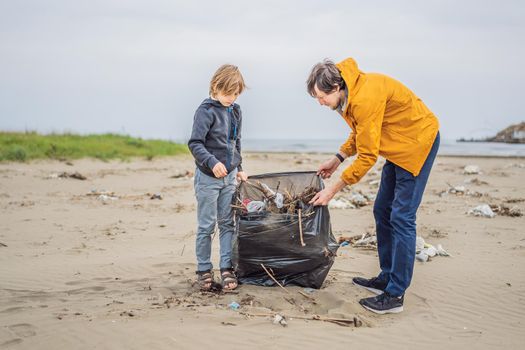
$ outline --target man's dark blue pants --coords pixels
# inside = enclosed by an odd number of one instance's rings
[[[387,284],[386,292],[393,296],[403,296],[412,279],[415,256],[416,230],[416,213],[421,201],[429,175],[440,144],[439,131],[430,152],[418,176],[414,176],[409,172],[387,160],[382,171],[380,186],[373,210],[376,224],[379,259],[381,271],[378,278]]]

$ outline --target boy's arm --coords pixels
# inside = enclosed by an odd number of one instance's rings
[[[209,131],[213,121],[212,115],[206,110],[200,107],[195,113],[191,137],[188,142],[188,146],[197,163],[202,166],[205,166],[211,169],[219,162],[214,155],[211,154],[205,147],[206,137]]]

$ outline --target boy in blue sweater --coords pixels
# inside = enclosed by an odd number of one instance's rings
[[[231,204],[238,180],[246,182],[247,176],[242,169],[241,144],[241,129],[242,115],[239,104],[233,103],[245,88],[244,80],[238,68],[232,65],[223,65],[215,73],[211,80],[209,89],[210,97],[203,101],[195,113],[192,134],[188,144],[197,166],[194,183],[198,206],[197,210],[198,224],[196,239],[196,247],[198,283],[201,290],[209,291],[213,284],[213,266],[210,260],[211,252],[211,238],[217,223],[219,230],[220,252],[220,266],[221,280],[223,288],[233,290],[239,285],[231,263],[232,239],[234,228]]]

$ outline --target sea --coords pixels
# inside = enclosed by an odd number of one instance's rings
[[[304,153],[336,153],[339,147],[345,140],[325,139],[327,140],[315,139],[308,140],[304,139],[289,140],[281,139],[242,139],[242,151],[263,152],[281,152]],[[440,148],[438,154],[446,156],[475,156],[498,157],[525,157],[525,144],[515,144],[484,142],[460,142],[452,140],[441,139]]]

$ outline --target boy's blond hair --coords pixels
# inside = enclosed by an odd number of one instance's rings
[[[218,68],[211,79],[210,86],[209,90],[210,96],[215,97],[217,93],[221,93],[225,95],[235,94],[237,91],[240,95],[246,87],[244,81],[243,77],[239,70],[237,66],[226,64]]]

